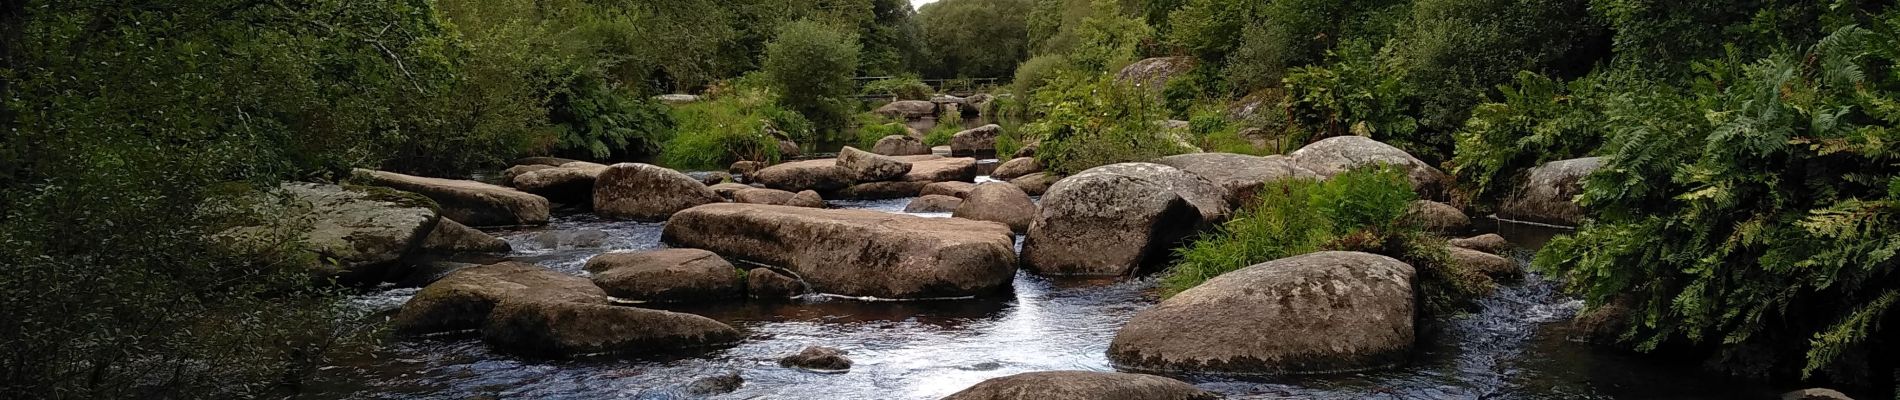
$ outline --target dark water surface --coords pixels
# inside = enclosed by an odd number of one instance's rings
[[[729,399],[937,399],[992,377],[1047,370],[1113,370],[1104,353],[1116,330],[1134,314],[1153,305],[1153,280],[1118,281],[1055,279],[1019,273],[1011,297],[921,302],[870,302],[820,298],[797,303],[738,302],[703,306],[671,306],[663,308],[698,314],[729,323],[749,336],[735,347],[707,352],[628,359],[537,360],[497,354],[468,334],[387,343],[383,348],[361,351],[326,368],[300,397],[314,399],[686,399],[685,387],[696,379],[735,372],[746,382],[735,392],[714,397]],[[1597,349],[1568,340],[1564,323],[1582,304],[1554,292],[1555,285],[1534,275],[1524,282],[1503,288],[1471,314],[1437,321],[1427,327],[1412,364],[1382,372],[1248,381],[1189,376],[1179,378],[1238,399],[1583,399],[1606,398],[1677,399],[1772,398],[1774,388],[1699,375],[1692,366],[1659,365],[1656,361]],[[658,248],[661,224],[609,221],[578,215],[563,217],[542,229],[497,233],[516,246],[512,257],[578,275],[585,260],[602,252]],[[774,360],[811,344],[843,348],[856,363],[847,374],[820,374],[778,367]],[[1562,230],[1506,224],[1484,228],[1503,234],[1524,249],[1515,256],[1528,262],[1529,252]],[[417,289],[387,289],[353,299],[361,308],[397,308]],[[834,206],[900,212],[908,201],[834,202]]]

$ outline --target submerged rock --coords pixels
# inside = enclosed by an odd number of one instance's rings
[[[1446,191],[1451,183],[1450,177],[1440,170],[1395,147],[1362,136],[1343,136],[1325,139],[1308,145],[1294,152],[1290,156],[1294,162],[1316,173],[1323,178],[1329,178],[1356,168],[1382,164],[1394,166],[1405,172],[1421,197],[1430,200],[1443,200],[1446,196]]]
[[[1002,224],[954,219],[936,219],[864,210],[827,210],[778,206],[741,204],[709,204],[676,214],[665,226],[662,240],[669,245],[704,249],[735,258],[781,267],[798,274],[817,291],[852,296],[870,296],[894,299],[938,298],[992,294],[1010,285],[1015,270],[1014,235]]]
[[[600,175],[594,188],[594,209],[597,214],[608,217],[648,221],[664,220],[676,212],[699,205],[725,201],[701,182],[675,170],[646,164],[622,163],[611,166]]]
[[[1226,197],[1231,207],[1238,208],[1250,203],[1267,182],[1289,179],[1319,179],[1318,174],[1293,162],[1291,158],[1284,156],[1259,157],[1247,155],[1223,153],[1195,153],[1160,158],[1154,163],[1171,166],[1206,179],[1226,190]]]
[[[1048,371],[1026,373],[990,379],[947,397],[942,400],[1209,400],[1220,399],[1218,395],[1204,391],[1182,381],[1153,375],[1087,371]]]
[[[714,253],[696,249],[663,249],[654,251],[606,253],[587,260],[584,268],[593,274],[592,281],[609,295],[619,299],[662,302],[688,302],[730,299],[742,297],[745,284],[738,269]]]
[[[768,268],[760,267],[748,271],[746,280],[748,296],[757,299],[772,299],[779,300],[793,298],[804,294],[804,284],[795,279]]]
[[[959,209],[964,200],[958,198],[944,195],[925,195],[912,200],[908,204],[903,212],[910,213],[952,213]]]
[[[1136,315],[1116,335],[1108,351],[1110,359],[1122,368],[1175,373],[1264,374],[1270,375],[1332,373],[1387,368],[1403,361],[1415,342],[1414,268],[1400,261],[1373,254],[1350,252],[1321,252],[1268,262],[1220,275]]]
[[[1573,200],[1582,193],[1583,179],[1602,167],[1605,158],[1594,157],[1551,162],[1530,170],[1524,186],[1504,201],[1498,212],[1498,217],[1506,219],[1564,226],[1575,226],[1581,224],[1584,218],[1583,211]]]
[[[686,393],[694,395],[713,395],[729,393],[735,391],[743,385],[744,381],[738,371],[729,371],[722,374],[705,377],[695,380],[686,387]]]
[[[1055,275],[1130,275],[1147,268],[1162,265],[1171,259],[1173,249],[1192,234],[1212,225],[1227,214],[1226,201],[1218,188],[1202,179],[1163,165],[1143,163],[1127,163],[1094,168],[1057,182],[1043,198],[1042,207],[1029,228],[1023,247],[1024,263],[1040,273]]]
[[[991,182],[978,185],[970,193],[955,209],[953,217],[973,220],[997,222],[1007,225],[1015,232],[1025,232],[1034,219],[1038,209],[1030,197],[1019,188],[1011,184],[999,182]]]
[[[420,177],[382,171],[355,169],[353,173],[354,178],[365,183],[423,195],[436,202],[440,207],[442,216],[473,227],[534,225],[544,225],[549,219],[549,202],[546,198],[509,188],[473,181]]]
[[[845,356],[845,352],[835,348],[819,346],[808,346],[799,353],[781,358],[778,363],[784,367],[793,367],[818,371],[841,371],[851,369],[852,361]]]

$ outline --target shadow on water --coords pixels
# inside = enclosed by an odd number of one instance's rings
[[[731,324],[745,333],[747,339],[730,348],[658,356],[564,360],[526,359],[495,353],[470,334],[393,342],[349,355],[324,368],[300,397],[315,399],[447,399],[486,398],[587,399],[702,399],[685,391],[695,379],[736,372],[746,381],[737,391],[713,398],[750,399],[936,399],[992,377],[1047,370],[1112,370],[1104,354],[1117,329],[1136,313],[1155,304],[1153,279],[1119,281],[1050,279],[1025,273],[1017,275],[1012,292],[990,298],[915,302],[864,302],[840,299],[797,302],[737,302],[707,305],[656,305],[652,307],[699,314]],[[1582,304],[1557,292],[1556,284],[1534,274],[1480,302],[1477,312],[1428,322],[1412,362],[1386,371],[1339,375],[1242,380],[1197,376],[1181,377],[1201,387],[1239,399],[1585,399],[1608,398],[1681,399],[1769,398],[1771,388],[1696,374],[1693,367],[1670,365],[1570,341],[1566,322]],[[658,248],[661,224],[610,221],[584,216],[564,216],[548,227],[497,233],[516,247],[512,258],[579,275],[585,259],[604,252]],[[775,360],[812,344],[846,349],[855,364],[847,374],[820,374],[778,367]],[[1500,233],[1522,248],[1515,255],[1525,263],[1535,248],[1566,230],[1493,223],[1481,229]],[[414,288],[381,290],[353,300],[363,308],[394,308],[414,294]],[[909,199],[832,203],[836,206],[900,213]]]

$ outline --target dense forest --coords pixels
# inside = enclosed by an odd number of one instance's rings
[[[1327,137],[1358,135],[1394,145],[1455,175],[1454,203],[1479,211],[1494,208],[1537,164],[1591,155],[1608,160],[1578,199],[1590,221],[1538,253],[1536,266],[1596,308],[1623,308],[1611,346],[1687,359],[1738,375],[1858,387],[1893,388],[1900,352],[1893,329],[1900,289],[1900,12],[1891,2],[1864,0],[1369,0],[939,0],[915,9],[907,0],[289,0],[21,0],[0,5],[0,288],[0,397],[91,398],[256,397],[292,394],[332,349],[380,334],[335,301],[347,288],[308,279],[291,240],[236,250],[213,239],[231,227],[276,217],[258,191],[288,181],[339,181],[358,166],[447,178],[490,172],[528,155],[602,161],[647,160],[682,170],[723,169],[733,161],[791,159],[780,143],[864,143],[902,129],[859,98],[928,99],[933,81],[1001,77],[980,113],[1002,123],[1001,154],[1034,144],[1038,161],[1056,174],[1195,151],[1280,155]],[[1158,57],[1177,67],[1157,81],[1117,77]],[[1268,236],[1237,252],[1312,247]],[[656,95],[696,94],[698,102],[669,106]],[[1165,135],[1156,121],[1187,121],[1185,133]],[[1220,251],[1204,244],[1190,259]]]

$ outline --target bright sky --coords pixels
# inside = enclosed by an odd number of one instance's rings
[[[938,0],[910,0],[914,8],[920,8],[924,5],[937,1]]]

